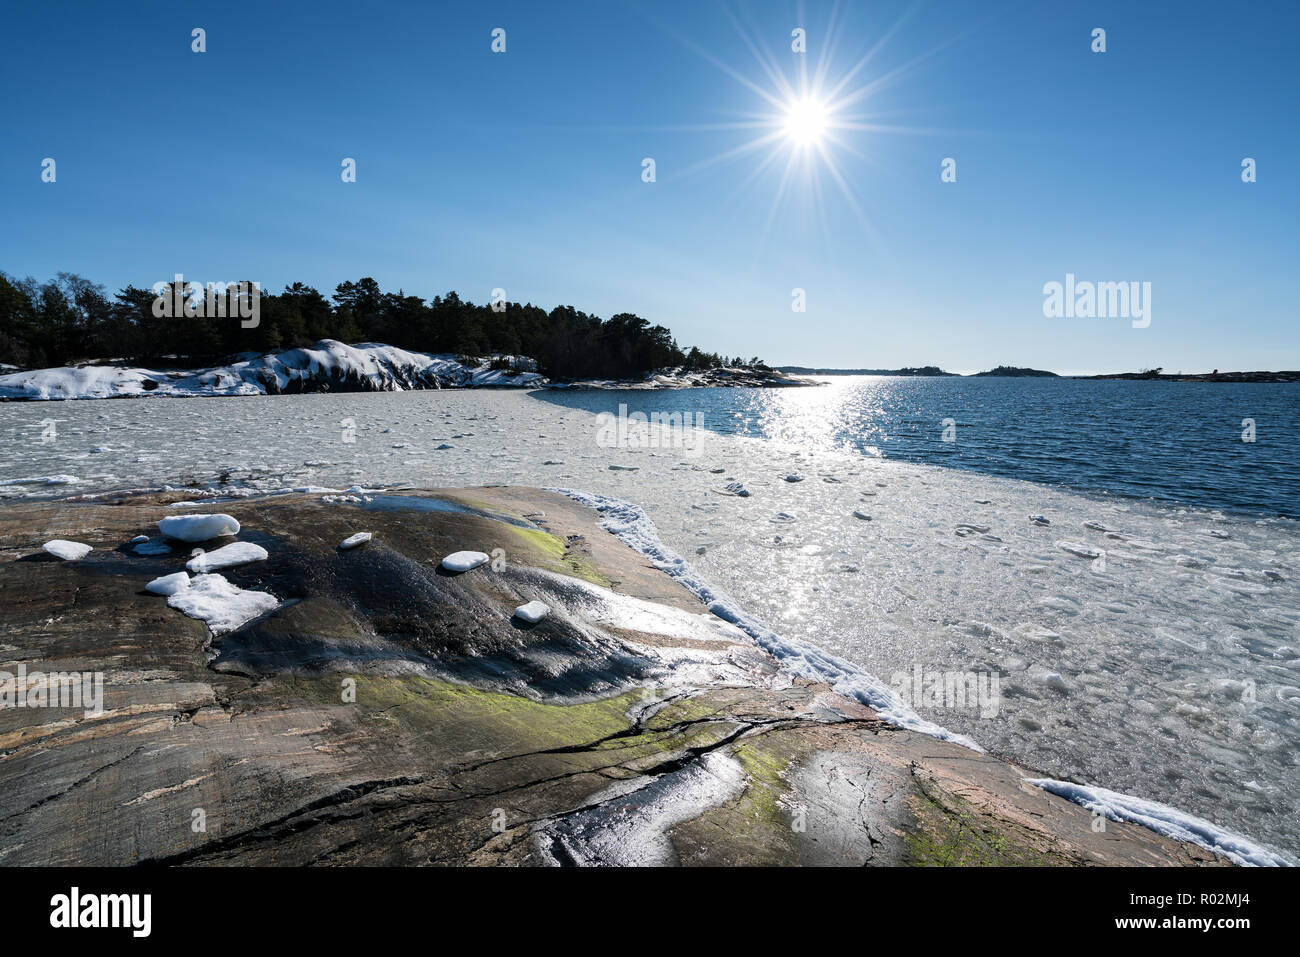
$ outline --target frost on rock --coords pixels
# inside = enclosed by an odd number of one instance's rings
[[[143,556],[153,556],[167,554],[172,551],[171,547],[164,542],[158,541],[153,541],[146,538],[142,541],[134,545],[133,550],[135,553]]]

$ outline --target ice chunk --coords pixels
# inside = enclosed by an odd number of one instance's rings
[[[514,611],[514,616],[522,619],[527,622],[535,624],[543,618],[549,613],[550,609],[545,603],[534,600],[518,607]]]
[[[78,483],[80,479],[76,476],[65,474],[56,474],[58,475],[19,478],[10,480],[0,481],[0,485],[6,486],[21,485],[61,485]]]
[[[232,584],[219,574],[202,574],[193,579],[189,587],[168,597],[168,605],[188,616],[205,622],[214,637],[230,632],[250,621],[279,607],[279,601],[270,593],[242,589]]]
[[[1042,515],[1029,515],[1029,521],[1037,525],[1043,526],[1050,525],[1050,520]]]
[[[1063,550],[1082,558],[1093,559],[1099,558],[1104,552],[1081,543],[1066,541],[1059,541],[1055,544]]]
[[[340,550],[349,550],[366,543],[372,539],[372,533],[368,532],[359,532],[350,536],[341,542],[339,546]]]
[[[189,571],[196,574],[201,574],[253,562],[265,560],[268,556],[268,552],[260,546],[249,542],[236,542],[206,553],[201,553],[189,561],[186,566]]]
[[[464,572],[478,567],[488,562],[490,557],[486,554],[476,551],[458,551],[448,555],[442,559],[441,565],[444,569],[455,572]]]
[[[1052,672],[1044,675],[1042,680],[1045,686],[1059,692],[1068,693],[1068,687],[1064,679],[1060,673]]]
[[[82,558],[92,550],[92,546],[81,543],[56,539],[45,543],[42,547],[48,553],[63,560],[77,560]]]
[[[221,536],[238,534],[240,527],[239,522],[228,514],[209,514],[203,515],[170,516],[157,522],[162,535],[188,542],[202,542]]]
[[[146,590],[152,593],[165,596],[171,596],[190,587],[190,578],[186,572],[182,571],[156,578],[145,586]]]

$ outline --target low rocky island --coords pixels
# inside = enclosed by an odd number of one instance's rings
[[[688,589],[599,525],[598,513],[562,494],[517,486],[453,490],[312,492],[197,503],[180,491],[12,504],[0,513],[0,599],[8,707],[0,709],[0,861],[8,865],[261,864],[472,864],[1215,865],[1228,859],[1125,821],[1106,820],[1029,782],[1033,775],[999,758],[898,727],[828,686],[793,676],[736,626],[710,613]],[[102,675],[102,701],[51,708],[53,675]],[[56,540],[91,547],[58,554],[41,546]]]

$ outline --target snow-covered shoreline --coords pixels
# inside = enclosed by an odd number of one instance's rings
[[[455,356],[414,352],[378,343],[365,343],[353,346],[327,339],[309,347],[258,356],[249,355],[228,365],[205,369],[157,369],[116,365],[85,365],[14,372],[0,376],[0,401],[43,401],[105,398],[243,396],[335,392],[396,392],[418,390],[502,388],[620,388],[657,389],[720,386],[778,387],[812,385],[811,381],[771,371],[750,369],[662,370],[638,381],[592,380],[555,384],[536,371],[536,361],[527,357],[505,356],[483,357],[468,366]]]
[[[512,368],[492,368],[493,359],[481,359],[476,366],[465,365],[452,356],[413,352],[373,342],[351,346],[332,340],[320,340],[314,346],[242,359],[231,364],[204,370],[162,370],[111,365],[91,365],[33,370],[0,376],[0,399],[37,401],[155,396],[178,397],[268,395],[313,392],[391,392],[424,389],[505,387],[536,387],[548,381],[535,371],[533,360],[501,356]]]

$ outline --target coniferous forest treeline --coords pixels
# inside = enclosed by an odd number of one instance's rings
[[[604,320],[567,305],[548,310],[529,304],[510,303],[500,311],[462,299],[453,291],[428,301],[401,292],[384,292],[372,277],[338,284],[331,299],[299,282],[274,295],[261,293],[259,323],[245,329],[238,318],[155,317],[153,290],[130,285],[110,297],[101,286],[72,273],[61,273],[53,280],[16,279],[0,272],[0,362],[33,369],[96,360],[123,360],[135,363],[198,366],[222,363],[241,353],[262,353],[309,345],[325,337],[348,343],[379,342],[414,351],[478,357],[497,354],[535,357],[541,373],[555,379],[588,377],[635,378],[662,367],[681,366],[694,370],[730,365],[762,365],[757,358],[746,361],[679,347],[669,330],[628,312]]]

